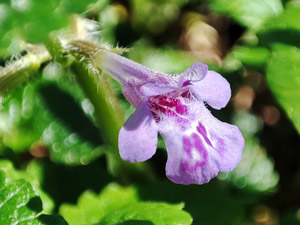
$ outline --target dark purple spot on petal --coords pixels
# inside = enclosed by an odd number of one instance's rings
[[[203,135],[204,133],[206,136],[207,133],[203,125],[199,122],[197,127],[197,131],[201,134]]]
[[[217,140],[217,151],[222,152],[225,150],[225,144],[224,140],[218,137],[216,138]]]
[[[185,80],[187,81],[184,81],[181,87],[185,87],[191,85],[191,81],[189,80]]]
[[[184,105],[178,104],[176,107],[176,112],[182,115],[188,114],[187,113],[187,107]]]
[[[203,162],[196,162],[195,167],[194,165],[194,170],[196,170],[201,167],[205,164],[205,161],[201,161]]]
[[[186,98],[190,98],[191,96],[191,92],[188,90],[186,91],[182,93],[181,92],[181,97]]]
[[[183,138],[183,146],[184,152],[186,152],[191,158],[192,156],[191,154],[192,148],[193,147],[191,142],[189,138],[185,136]]]
[[[183,172],[187,172],[190,168],[189,169],[189,165],[187,161],[182,161],[181,164],[181,170],[182,168]]]
[[[221,153],[225,151],[226,151],[225,141],[224,140],[214,133],[212,133],[212,139],[214,140],[215,144],[215,145],[214,149]]]
[[[207,133],[203,125],[199,122],[199,123],[196,129],[197,129],[198,133],[200,133],[203,137],[206,143],[212,147],[213,147],[212,144],[207,136]]]

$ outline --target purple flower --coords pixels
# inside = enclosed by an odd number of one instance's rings
[[[206,107],[205,103],[216,109],[220,109],[226,106],[231,96],[230,84],[220,75],[213,71],[209,71],[206,65],[198,62],[194,64],[178,76],[173,76],[152,70],[117,54],[102,50],[97,56],[96,60],[101,69],[111,75],[123,85],[123,92],[128,101],[137,108],[121,129],[119,135],[119,149],[121,158],[129,162],[142,162],[152,157],[156,150],[159,132],[164,140],[168,154],[168,158],[166,166],[166,175],[171,181],[181,184],[201,184],[206,183],[217,175],[219,171],[228,172],[234,169],[241,159],[245,140],[236,126],[222,122],[215,118]]]

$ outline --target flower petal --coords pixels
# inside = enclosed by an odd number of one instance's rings
[[[235,168],[241,159],[242,155],[242,150],[244,146],[244,140],[238,128],[237,127],[220,121],[213,117],[204,105],[198,102],[196,102],[189,106],[189,118],[182,120],[178,120],[178,118],[173,118],[169,117],[159,122],[159,130],[165,142],[168,153],[168,159],[166,167],[166,174],[171,181],[181,184],[200,184],[207,183],[211,179],[217,175],[219,171],[228,172]]]
[[[148,100],[144,100],[139,106],[135,112],[129,118],[121,129],[119,135],[119,150],[121,158],[126,161],[131,162],[142,162],[152,157],[156,150],[157,143],[158,137],[157,139],[158,130],[157,125],[153,117],[148,104]]]
[[[129,83],[139,85],[144,84],[150,82],[162,84],[169,84],[170,82],[174,82],[175,78],[167,74],[161,72],[155,71],[142,65],[127,58],[111,52],[107,51],[98,51],[95,57],[95,62],[96,66],[100,68],[103,71],[109,74],[117,80],[123,84]]]
[[[207,114],[204,119],[199,122],[196,128],[198,133],[202,136],[208,146],[209,144],[208,139],[211,143],[211,154],[219,170],[223,172],[229,172],[233,170],[237,166],[240,161],[242,157],[242,151],[245,145],[245,141],[238,127],[221,121],[216,118],[207,110]],[[205,135],[207,138],[206,140]]]
[[[131,104],[137,108],[141,103],[143,101],[144,97],[140,92],[140,86],[138,86],[134,84],[128,83],[129,84],[124,84],[122,88],[122,91],[125,97]]]
[[[180,75],[184,81],[192,81],[196,82],[202,80],[205,76],[208,70],[208,66],[200,62],[197,62],[195,63],[182,73]]]
[[[118,54],[102,50],[104,51],[98,51],[95,56],[95,62],[96,66],[100,68],[104,72],[109,74],[123,85],[123,92],[125,96],[130,103],[137,107],[141,102],[144,96],[144,95],[140,93],[140,87],[147,83],[153,83],[159,85],[164,85],[168,86],[172,83],[176,83],[177,79],[176,78],[164,73],[152,70],[140,64],[119,55]]]
[[[226,106],[230,99],[231,95],[231,90],[228,81],[219,74],[213,71],[208,71],[208,72],[204,79],[198,82],[192,83],[194,84],[190,86],[190,88],[193,93],[198,99],[203,101],[210,105],[212,107],[216,109],[220,109]]]
[[[124,84],[129,83],[137,82],[141,82],[142,80],[149,79],[149,77],[155,72],[150,69],[140,64],[119,55],[108,51],[101,51],[97,53],[97,66],[102,70],[107,73],[108,73],[114,77],[115,79]]]
[[[169,86],[161,86],[157,84],[153,83],[147,83],[143,85],[142,85],[140,89],[140,91],[143,95],[148,97],[157,95],[161,95],[165,94],[169,92],[171,92],[177,89],[179,87]]]

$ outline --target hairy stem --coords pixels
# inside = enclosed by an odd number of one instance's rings
[[[58,38],[53,36],[48,48],[58,61],[66,65],[69,65],[77,80],[87,96],[94,106],[95,110],[94,115],[101,133],[104,139],[110,146],[106,153],[108,168],[110,173],[120,178],[125,183],[135,180],[153,181],[155,179],[151,169],[146,163],[138,163],[132,164],[124,162],[120,157],[118,150],[118,134],[124,122],[124,113],[120,105],[121,105],[112,88],[110,80],[106,75],[101,73],[93,63],[95,55],[98,51],[120,51],[117,49],[107,49],[106,46],[101,46],[96,43],[84,40],[69,40],[67,47],[63,46]],[[63,58],[63,52],[68,54]]]
[[[38,70],[41,64],[51,59],[51,55],[44,46],[35,46],[29,45],[29,50],[27,54],[19,59],[9,64],[5,67],[0,70],[0,95],[7,93],[11,89],[15,87],[19,84],[27,80],[34,72]]]
[[[88,70],[84,62],[76,61],[70,66],[78,81],[81,86],[90,100],[93,104],[95,108],[95,116],[102,135],[111,147],[107,152],[107,156],[108,168],[113,175],[121,177],[124,182],[135,179],[149,180],[153,180],[153,175],[150,169],[146,163],[142,163],[130,164],[123,161],[120,157],[118,151],[118,134],[120,129],[124,122],[124,113],[121,108],[119,102],[112,89],[108,78],[104,75],[99,75]]]

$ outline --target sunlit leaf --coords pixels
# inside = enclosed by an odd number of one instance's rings
[[[90,191],[83,193],[79,198],[76,206],[68,204],[63,204],[60,208],[60,212],[63,217],[67,220],[69,224],[76,224],[81,225],[86,224],[94,224],[99,222],[106,215],[110,212],[112,212],[117,209],[138,202],[138,198],[137,193],[135,189],[130,187],[129,188],[125,188],[113,183],[109,185],[98,195]]]
[[[28,181],[32,184],[36,191],[39,196],[41,197],[43,205],[43,211],[49,213],[53,210],[54,206],[54,202],[53,201],[41,188],[40,180],[36,177],[29,173],[25,171],[17,170],[15,169],[10,161],[6,160],[1,160],[0,163],[0,170],[5,172],[5,173],[10,175],[6,177],[6,182],[10,183],[16,180],[23,179]]]
[[[13,1],[9,4],[1,4],[0,8],[2,11],[2,29],[0,29],[0,49],[8,53],[12,53],[16,52],[21,48],[22,40],[24,40],[35,43],[45,41],[50,31],[55,30],[67,24],[67,17],[65,13],[61,10],[57,9],[59,5],[59,1],[55,0],[55,1],[48,0],[42,1],[33,0],[31,1]]]
[[[299,118],[300,110],[300,49],[295,47],[287,46],[277,46],[272,53],[271,59],[268,65],[267,70],[267,80],[270,87],[276,99],[285,111],[300,134],[300,116]]]
[[[0,2],[0,56],[19,53],[19,51],[23,50],[23,41],[33,43],[47,43],[49,34],[52,30],[57,30],[67,25],[71,13],[83,13],[89,4],[97,2],[96,0],[81,1],[79,0],[75,1],[67,0],[59,1],[61,0],[45,0],[41,1],[37,0],[14,1],[12,0],[5,3]]]
[[[293,4],[289,3],[283,13],[274,18],[267,20],[261,30],[259,31],[258,36],[260,40],[260,44],[268,46],[278,42],[283,43],[294,45],[300,47],[299,41],[300,35],[300,25],[298,21],[300,20],[300,4]]]
[[[283,11],[282,4],[280,0],[250,0],[252,1],[244,0],[230,0],[232,1],[224,0],[212,0],[208,2],[214,11],[225,14],[232,18],[241,24],[249,28],[253,28],[255,29],[259,27],[265,20],[276,15],[277,15]]]
[[[99,195],[97,195],[89,191],[81,195],[76,206],[67,204],[63,204],[60,209],[60,212],[68,222],[70,225],[106,224],[120,224],[126,221],[134,220],[147,221],[153,222],[153,224],[160,225],[174,225],[181,224],[186,225],[191,224],[192,219],[188,213],[182,211],[183,205],[184,204],[172,205],[165,203],[143,202],[139,202],[136,189],[132,187],[125,188],[113,183],[105,188]]]
[[[258,69],[264,68],[265,65],[270,56],[270,52],[267,48],[259,47],[254,47],[240,46],[233,49],[227,58],[227,62],[229,60],[233,60],[238,61],[234,63],[239,63],[243,65],[244,66],[249,67],[260,68]]]
[[[10,169],[6,170],[6,168],[1,166],[0,169],[0,212],[1,216],[0,219],[0,223],[4,225],[19,224],[35,224],[39,225],[46,224],[50,225],[52,221],[53,222],[58,225],[65,225],[66,223],[61,217],[57,216],[43,215],[39,215],[42,211],[42,201],[38,195],[36,190],[29,181],[22,179],[17,179],[15,180],[10,178]]]
[[[288,3],[284,11],[282,13],[275,17],[266,21],[265,20],[265,25],[262,29],[262,31],[267,30],[282,29],[284,30],[289,29],[300,30],[300,25],[298,22],[298,21],[300,17],[300,5],[296,3]]]
[[[98,225],[117,225],[126,221],[132,221],[130,220],[139,221],[150,221],[156,225],[175,225],[180,224],[185,225],[189,225],[192,223],[192,219],[189,214],[182,211],[184,204],[173,205],[165,203],[160,203],[149,202],[145,203],[138,203],[127,206],[116,210],[105,217]]]

